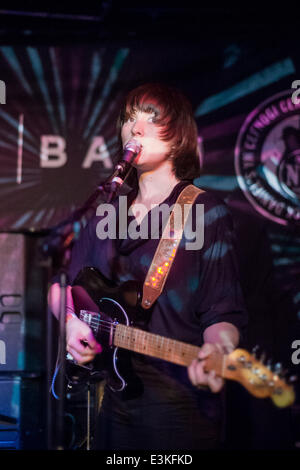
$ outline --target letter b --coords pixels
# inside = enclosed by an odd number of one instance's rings
[[[57,168],[66,164],[67,158],[65,151],[66,144],[65,139],[60,136],[54,135],[42,135],[41,138],[40,166],[43,168]],[[50,156],[55,158],[49,158]]]

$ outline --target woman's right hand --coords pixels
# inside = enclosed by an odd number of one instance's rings
[[[102,349],[101,345],[97,342],[94,336],[90,327],[84,322],[75,317],[72,317],[67,321],[66,326],[66,348],[67,350],[78,364],[82,365],[91,361],[94,359],[96,354],[101,353]]]

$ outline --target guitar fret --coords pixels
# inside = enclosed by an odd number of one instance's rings
[[[182,365],[189,365],[197,355],[200,348],[192,345],[151,333],[145,331],[141,329],[126,326],[121,324],[115,325],[114,345],[140,353],[156,357]],[[101,322],[100,316],[92,316],[88,314],[85,314],[85,321],[92,327],[94,331],[98,331],[99,325]],[[104,328],[108,329],[109,325],[105,325]]]
[[[200,348],[196,346],[191,345],[175,340],[151,333],[147,332],[143,330],[118,324],[114,336],[114,345],[137,352],[167,360],[182,365],[188,365],[196,358]],[[165,340],[167,340],[167,345],[165,344]]]
[[[113,344],[117,346],[143,354],[148,355],[169,361],[181,365],[188,366],[197,356],[200,349],[198,346],[191,345],[183,342],[145,331],[141,329],[121,324],[116,324],[114,327],[114,333]],[[85,321],[97,331],[101,322],[100,316],[89,316],[89,318],[85,317]],[[103,322],[103,328],[108,331],[112,324],[107,324]]]

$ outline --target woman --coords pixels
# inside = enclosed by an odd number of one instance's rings
[[[142,319],[138,326],[151,332],[202,347],[198,359],[193,361],[187,369],[164,361],[132,353],[132,367],[138,379],[136,387],[120,392],[113,392],[106,386],[96,436],[96,449],[207,449],[217,447],[220,438],[221,401],[219,392],[223,386],[223,380],[212,371],[205,373],[205,358],[215,350],[231,351],[239,344],[240,331],[245,325],[246,321],[233,250],[231,222],[226,206],[208,192],[203,192],[197,197],[192,210],[192,218],[196,217],[196,204],[204,204],[204,246],[197,250],[186,250],[182,239],[163,291],[151,309],[151,314]],[[179,91],[161,84],[149,83],[134,89],[127,95],[118,120],[118,127],[121,150],[131,138],[139,142],[141,150],[133,162],[135,185],[126,198],[131,211],[127,221],[141,228],[146,222],[149,237],[141,239],[122,238],[99,240],[96,235],[96,225],[99,220],[96,216],[91,220],[74,247],[70,269],[71,283],[82,266],[95,266],[108,278],[118,283],[131,278],[143,283],[158,243],[158,239],[151,239],[151,216],[162,204],[173,205],[181,191],[199,175],[199,157],[197,141],[197,128],[189,102]],[[90,328],[73,314],[72,296],[69,289],[67,320],[67,350],[79,364],[84,364],[92,360],[102,349],[93,336]],[[52,288],[52,311],[58,315],[58,303],[54,300],[59,288],[56,284]]]

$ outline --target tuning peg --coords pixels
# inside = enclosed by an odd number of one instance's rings
[[[259,345],[255,345],[252,349],[252,354],[256,359],[257,357],[257,352],[258,352],[260,348]]]
[[[272,370],[272,360],[270,359],[268,359],[266,363],[266,367],[270,370]]]
[[[259,360],[260,358],[260,362],[264,364],[264,363],[266,359],[266,353],[263,351],[261,354]]]
[[[252,349],[252,354],[254,357],[256,359],[263,363],[265,362],[266,358],[266,353],[263,351],[261,351],[261,347],[259,345],[255,345]]]
[[[277,374],[282,378],[286,377],[289,371],[287,370],[289,369],[283,369]]]
[[[288,376],[287,382],[291,384],[296,382],[297,380],[298,382],[298,377],[297,375],[293,375],[289,377]]]
[[[277,376],[282,379],[285,379],[286,381],[286,376],[287,376],[289,372],[288,369],[284,369],[282,366],[282,364],[278,363],[278,367],[276,369],[276,366],[274,371]]]
[[[277,375],[281,374],[283,369],[282,368],[282,364],[278,362],[278,363],[275,364],[272,369],[274,373],[275,372]]]

